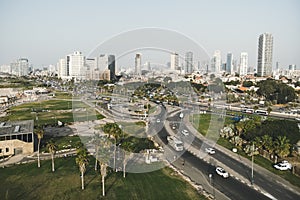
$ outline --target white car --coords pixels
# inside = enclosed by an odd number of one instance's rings
[[[287,161],[286,162],[285,160],[281,162],[274,165],[274,169],[275,168],[282,171],[287,170],[288,170],[292,169],[292,165]]]
[[[216,168],[216,173],[224,178],[228,178],[229,176],[228,172],[226,172],[223,168],[219,167]]]
[[[181,132],[184,136],[188,136],[189,134],[190,133],[186,130],[182,130]]]
[[[160,123],[160,119],[157,119],[156,122],[159,123]]]
[[[205,148],[205,152],[209,154],[215,154],[215,149],[214,149],[210,147],[209,148]]]

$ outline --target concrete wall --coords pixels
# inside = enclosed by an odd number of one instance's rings
[[[34,143],[32,142],[29,143],[21,141],[22,140],[13,139],[15,140],[0,141],[0,149],[2,149],[2,153],[1,151],[0,156],[7,156],[12,155],[16,152],[14,152],[15,149],[19,149],[23,151],[21,152],[24,154],[29,154],[34,152]],[[6,152],[6,148],[8,148],[8,152]]]

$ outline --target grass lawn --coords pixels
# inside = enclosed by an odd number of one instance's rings
[[[194,114],[194,117],[191,116],[190,119],[191,122],[193,119],[193,125],[198,131],[200,133],[205,136],[206,136],[208,130],[210,125],[211,118],[211,114]],[[233,122],[231,118],[233,117],[225,117],[224,125],[229,124]],[[212,126],[211,128],[213,128]]]
[[[179,199],[206,199],[200,195],[185,181],[173,174],[172,170],[168,168],[164,168],[158,171],[148,173],[132,174],[127,174],[126,178],[122,178],[122,172],[114,173],[110,172],[106,179],[106,196],[102,197],[101,177],[99,171],[95,172],[93,168],[94,166],[94,159],[92,156],[85,175],[85,190],[81,190],[80,174],[78,167],[75,163],[75,157],[55,159],[56,172],[51,172],[51,160],[41,161],[41,168],[37,168],[37,163],[33,163],[13,166],[8,168],[0,168],[0,189],[1,199],[90,199],[107,199],[111,200],[118,199],[130,200],[151,199]]]
[[[59,120],[65,123],[74,122],[74,113],[76,118],[76,121],[80,121],[100,119],[105,118],[100,113],[96,112],[91,108],[82,102],[78,101],[73,102],[68,100],[46,100],[48,101],[26,103],[10,108],[8,116],[0,118],[1,121],[5,121],[9,120],[11,121],[26,120],[35,120],[35,125],[56,124],[58,120]],[[72,106],[76,108],[81,108],[74,111],[72,110]]]
[[[72,94],[68,92],[55,92],[55,94],[54,98],[61,99],[72,99]]]
[[[78,147],[79,143],[81,143],[81,138],[78,136],[68,136],[58,137],[44,136],[41,141],[41,152],[44,151],[48,152],[48,149],[46,148],[47,144],[50,140],[53,140],[54,142],[58,147],[57,151],[58,150],[61,150],[69,148],[74,148]]]

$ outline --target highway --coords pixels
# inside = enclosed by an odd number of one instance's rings
[[[257,171],[254,168],[254,180],[255,184],[259,186],[262,189],[273,196],[277,199],[287,199],[289,200],[300,199],[300,196],[289,189],[285,187],[280,183],[277,182],[270,177]],[[250,182],[251,182],[251,166],[248,166],[243,163],[236,160],[229,156],[223,152],[219,151],[218,152],[217,149],[215,154],[210,156],[219,162],[226,166],[230,168],[237,173],[245,178]],[[192,146],[200,150],[201,146],[202,148],[203,141],[196,137],[192,135],[187,136],[193,139],[192,144]],[[182,128],[185,129],[189,130],[189,131],[191,135],[191,130],[190,132],[191,127],[187,126],[187,124],[182,124]],[[174,117],[168,118],[168,120],[173,121],[179,121],[178,115]],[[185,138],[188,139],[187,137]]]
[[[203,173],[207,179],[210,182],[208,174],[212,174],[211,182],[214,188],[222,192],[231,199],[236,200],[248,200],[259,199],[264,200],[269,198],[252,188],[231,177],[225,179],[215,173],[215,166],[209,164],[190,153],[186,151],[181,155],[180,159],[184,159],[185,163],[184,165],[187,166],[189,165],[191,167],[185,167],[184,170],[188,176],[191,172],[192,168],[195,168]],[[166,138],[168,134],[164,127],[157,135],[160,139],[162,141],[167,144]],[[195,180],[198,178],[204,178],[199,173],[198,177],[193,176],[191,179]],[[180,164],[176,163],[175,166],[180,168]]]

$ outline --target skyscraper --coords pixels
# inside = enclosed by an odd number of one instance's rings
[[[228,52],[227,55],[226,70],[227,73],[231,74],[233,69],[233,54],[230,52]]]
[[[184,70],[186,74],[191,74],[193,71],[193,53],[191,52],[186,52],[185,57],[185,68]]]
[[[11,71],[12,74],[18,76],[27,76],[29,73],[29,63],[27,58],[21,58],[16,61],[11,63],[10,65]]]
[[[179,65],[179,63],[178,54],[176,53],[172,53],[171,56],[171,62],[170,66],[171,70],[177,70]]]
[[[67,55],[64,59],[60,59],[58,65],[58,72],[59,72],[58,76],[62,78],[69,78],[84,79],[86,74],[85,63],[85,58],[81,52],[77,51],[72,54]]]
[[[248,53],[246,52],[242,52],[240,56],[240,67],[239,72],[240,76],[243,76],[247,74],[248,66]]]
[[[211,72],[220,73],[221,69],[221,52],[218,50],[217,49],[214,53],[213,57],[211,61]]]
[[[141,54],[137,53],[135,57],[135,75],[141,75]]]
[[[272,74],[272,63],[273,45],[273,38],[272,34],[268,33],[264,33],[259,36],[258,51],[258,56],[257,71],[257,75],[260,76],[271,76]]]
[[[114,80],[115,78],[115,72],[116,74],[115,67],[115,57],[116,56],[112,55],[103,54],[99,56],[98,61],[98,68],[100,72],[102,72],[106,70],[109,70],[110,72],[110,76],[109,80]]]

